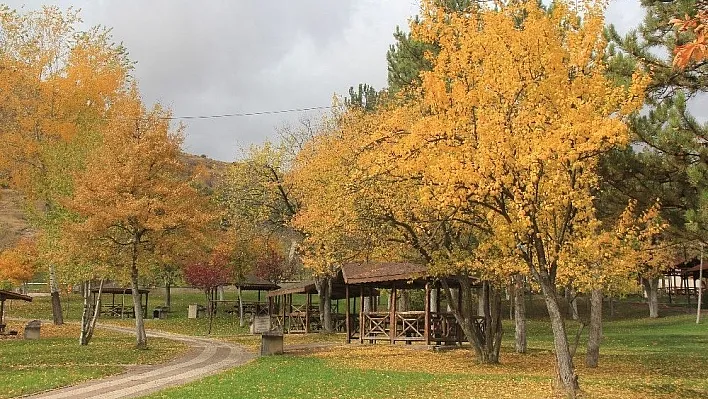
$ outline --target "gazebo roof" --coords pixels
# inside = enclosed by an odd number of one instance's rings
[[[403,280],[408,281],[420,279],[426,277],[428,273],[428,268],[423,265],[412,263],[374,262],[363,262],[361,263],[349,263],[341,265],[342,274],[345,284],[355,284],[384,282],[399,281]]]
[[[132,295],[132,288],[110,287],[103,287],[101,291],[102,293],[113,294],[121,294]],[[138,289],[139,294],[145,294],[151,291],[148,289]],[[97,287],[91,289],[91,293],[98,293],[99,289]]]
[[[25,295],[13,292],[12,291],[0,290],[0,301],[4,301],[8,299],[13,300],[11,299],[21,300],[25,301],[30,302],[32,301],[32,297]]]
[[[298,283],[288,284],[287,286],[268,292],[268,297],[272,297],[291,294],[315,294],[318,292],[316,288],[315,282],[311,280],[305,280],[307,281],[296,282]]]
[[[343,283],[347,285],[362,285],[366,287],[379,288],[399,288],[397,289],[423,288],[428,283],[444,279],[451,287],[459,287],[459,281],[451,276],[443,277],[430,275],[427,266],[421,264],[404,262],[360,262],[358,263],[348,263],[341,266],[341,274]],[[470,277],[470,284],[475,285],[477,281],[475,277]]]
[[[274,290],[268,292],[268,297],[274,297],[291,294],[318,294],[318,293],[314,280],[308,280],[289,285],[280,289]],[[333,282],[332,285],[331,299],[337,300],[346,298],[346,289],[344,285],[340,283]],[[366,289],[366,295],[378,295],[377,290]],[[358,293],[352,293],[352,295],[356,295]]]
[[[280,286],[267,280],[258,277],[254,275],[247,275],[243,281],[234,283],[235,287],[239,287],[243,290],[262,290],[267,291],[276,290],[280,288]]]

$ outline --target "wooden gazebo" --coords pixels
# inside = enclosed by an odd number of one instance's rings
[[[428,345],[432,342],[439,344],[452,344],[467,341],[452,312],[441,311],[440,302],[440,280],[430,277],[426,266],[412,263],[369,263],[345,263],[340,270],[345,289],[347,343],[357,339],[361,344],[367,341],[372,343],[382,341],[393,343],[419,341]],[[424,310],[397,310],[397,298],[399,291],[407,289],[425,289]],[[376,289],[391,289],[390,305],[388,311],[379,311],[375,308],[366,310],[363,302],[367,292]],[[359,297],[358,317],[349,317],[349,301],[357,296]],[[447,279],[449,286],[459,288],[459,284],[453,279]],[[435,304],[431,299],[432,289],[437,291]],[[481,327],[483,318],[480,317],[477,325]],[[457,294],[459,308],[461,295]]]
[[[9,291],[4,290],[0,290],[0,334],[3,334],[6,326],[4,322],[4,315],[5,301],[9,299],[10,300],[20,300],[30,302],[32,301],[32,297],[25,295]]]
[[[110,295],[111,302],[101,300],[101,310],[99,314],[122,318],[127,317],[135,317],[135,311],[132,298],[132,288],[110,287],[103,287],[101,291],[101,295]],[[148,295],[151,290],[145,289],[138,289],[143,312],[143,318],[147,318],[148,310]],[[96,303],[99,288],[91,288],[92,298],[92,303]],[[128,300],[124,297],[128,295]]]
[[[313,303],[313,296],[318,294],[315,282],[311,280],[298,282],[268,293],[269,305],[269,313],[271,317],[271,324],[274,328],[279,329],[286,333],[308,333],[318,331],[322,328],[320,321],[319,305]],[[339,301],[346,298],[346,290],[340,275],[332,283],[331,299],[332,303],[331,315],[334,331],[345,331],[346,322],[345,315],[350,312],[341,313]],[[302,295],[306,296],[304,303],[298,304],[294,302],[294,295]],[[367,296],[378,296],[378,291],[366,289]]]
[[[267,292],[279,289],[279,285],[254,275],[247,275],[246,277],[234,283],[234,285],[238,290],[245,291],[257,291],[257,301],[242,301],[244,315],[261,316],[267,316],[269,313],[268,303],[262,299],[262,292]],[[212,308],[215,312],[220,304],[227,313],[238,313],[239,306],[238,299],[234,300],[222,299],[224,300],[210,299],[214,306]]]
[[[697,296],[699,287],[698,278],[699,280],[700,262],[699,258],[693,258],[689,259],[678,259],[671,268],[667,269],[664,273],[664,278],[661,280],[662,284],[661,289],[668,295],[669,303],[673,303],[673,297],[682,295],[686,297],[687,304],[691,304],[691,296]],[[708,265],[703,264],[703,277],[706,278]]]

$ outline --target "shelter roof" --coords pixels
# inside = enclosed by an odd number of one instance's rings
[[[684,274],[694,273],[698,273],[702,267],[704,274],[704,276],[708,275],[708,265],[703,265],[699,264],[684,270],[683,271]]]
[[[246,276],[241,282],[236,282],[234,285],[241,288],[243,290],[263,290],[267,291],[279,289],[280,286],[267,280],[263,279],[251,274]]]
[[[0,301],[4,301],[8,299],[14,299],[26,301],[30,302],[32,301],[32,297],[14,292],[10,291],[2,290],[0,290]]]
[[[274,297],[291,294],[318,294],[315,282],[311,280],[303,281],[302,282],[294,283],[282,288],[268,292],[268,297]],[[346,288],[342,283],[333,282],[332,284],[331,299],[337,300],[346,298]],[[366,296],[375,295],[379,295],[378,291],[368,288],[364,291]],[[355,296],[360,293],[354,292],[350,294]]]
[[[103,287],[101,291],[108,294],[128,294],[132,295],[132,288],[110,287]],[[138,289],[139,294],[145,294],[151,291],[148,289]],[[97,287],[91,289],[91,293],[98,293],[99,289]]]
[[[341,269],[345,284],[355,284],[384,282],[406,280],[415,280],[423,278],[428,275],[428,268],[424,265],[412,263],[374,262],[363,262],[361,263],[351,263],[343,264]]]
[[[268,293],[268,297],[272,297],[291,294],[315,294],[318,292],[316,288],[315,282],[311,280],[307,280],[299,282],[290,284],[279,289],[273,290]]]

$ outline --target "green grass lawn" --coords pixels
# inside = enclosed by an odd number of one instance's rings
[[[262,358],[246,365],[183,387],[156,394],[152,398],[229,398],[233,397],[254,398],[386,398],[428,397],[463,398],[538,398],[553,397],[554,360],[551,329],[544,315],[542,301],[536,298],[529,302],[529,313],[533,319],[528,325],[529,355],[513,354],[513,323],[505,320],[504,347],[500,366],[481,366],[476,364],[469,350],[463,349],[438,353],[420,350],[420,346],[344,345],[343,334],[288,335],[285,339],[286,346],[327,342],[341,345],[315,352],[304,350],[291,355]],[[660,319],[646,319],[647,307],[637,297],[616,303],[614,317],[607,310],[599,369],[586,369],[583,365],[586,329],[575,360],[586,397],[597,398],[708,398],[708,314],[705,324],[696,325],[692,307],[662,305]],[[175,354],[180,346],[163,340],[149,339],[151,349],[146,352],[132,350],[133,336],[100,332],[88,348],[80,348],[76,343],[79,331],[69,331],[44,340],[45,324],[41,341],[0,340],[0,356],[8,371],[0,374],[0,399],[122,371],[125,365],[161,361]],[[181,290],[173,294],[172,311],[166,320],[146,319],[146,328],[199,336],[206,335],[208,318],[187,319],[187,306],[192,303],[205,304],[204,294],[195,291]],[[255,351],[259,343],[258,337],[246,334],[246,329],[238,326],[238,317],[221,312],[214,318],[213,337],[244,345]],[[48,297],[41,297],[30,303],[12,303],[7,316],[48,319],[52,316]],[[77,320],[80,314],[81,297],[73,294],[64,304],[69,310],[67,320]],[[150,309],[163,304],[162,289],[155,289],[150,294]],[[102,318],[99,322],[133,327],[135,321],[128,319]],[[573,337],[579,326],[578,322],[568,321],[568,334]],[[235,292],[226,292],[226,299],[235,299]],[[255,293],[246,293],[246,300],[255,300]],[[581,315],[587,313],[582,300],[580,306]]]
[[[554,365],[550,327],[547,322],[533,320],[530,324],[529,355],[519,355],[512,352],[513,326],[507,322],[501,365],[483,366],[475,364],[469,351],[463,349],[436,353],[398,345],[339,346],[309,354],[266,357],[239,368],[181,387],[155,394],[149,398],[232,398],[237,391],[239,398],[403,398],[415,397],[436,398],[541,398],[554,397],[553,385]],[[636,319],[605,323],[605,337],[599,369],[586,369],[583,364],[584,351],[582,345],[575,358],[585,398],[708,398],[708,324],[696,325],[694,316],[669,316],[658,320]],[[569,323],[569,330],[578,326],[573,323]]]
[[[154,364],[164,362],[187,349],[184,344],[170,340],[150,338],[148,350],[134,350],[135,338],[127,334],[98,330],[89,346],[78,346],[79,327],[75,325],[54,326],[46,323],[41,326],[41,338],[37,340],[25,340],[18,337],[0,339],[0,359],[2,359],[0,375],[0,398],[8,398],[68,385],[121,372],[131,365]],[[22,331],[22,322],[10,321],[7,328]]]

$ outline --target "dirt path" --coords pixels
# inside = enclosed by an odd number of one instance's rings
[[[158,365],[136,367],[122,374],[25,397],[35,399],[59,399],[66,398],[77,399],[94,398],[111,399],[140,397],[170,387],[184,384],[235,366],[239,366],[255,358],[255,354],[248,352],[241,346],[211,339],[202,338],[166,333],[148,331],[147,336],[152,337],[158,337],[180,341],[188,344],[191,348],[186,354],[170,362]],[[129,333],[134,333],[133,329],[102,325],[100,328]]]

